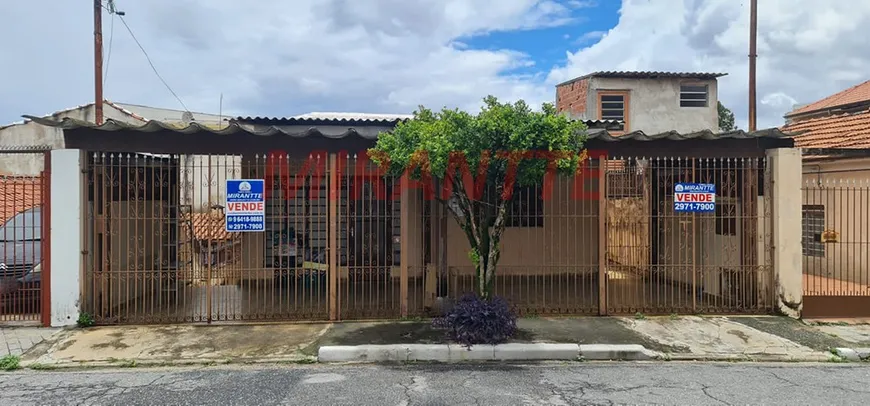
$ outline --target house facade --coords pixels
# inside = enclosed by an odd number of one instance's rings
[[[467,243],[446,210],[403,179],[383,176],[364,153],[375,141],[378,133],[404,118],[358,116],[235,120],[220,130],[194,124],[182,129],[153,121],[137,126],[110,122],[100,126],[76,120],[38,120],[43,124],[63,129],[67,148],[82,152],[77,162],[84,190],[79,208],[84,214],[81,248],[67,252],[82,261],[81,310],[93,315],[99,323],[214,322],[237,320],[340,320],[432,315],[442,303],[474,289],[474,266],[468,256]],[[495,289],[523,314],[768,313],[780,308],[774,285],[788,278],[776,274],[775,264],[786,265],[787,250],[771,249],[776,233],[790,230],[771,216],[776,196],[788,196],[787,182],[770,182],[776,174],[798,173],[782,169],[800,164],[790,140],[774,129],[755,133],[673,132],[650,134],[639,131],[615,134],[593,127],[586,148],[604,152],[585,162],[578,176],[554,180],[548,189],[519,194],[510,212]],[[230,179],[263,179],[265,183],[265,231],[206,237],[205,246],[223,246],[232,239],[232,248],[213,253],[210,260],[192,262],[196,254],[179,236],[187,220],[177,209],[185,188],[179,158],[189,154],[221,158],[214,162],[239,162]],[[719,189],[717,197],[731,201],[715,212],[691,214],[674,212],[674,189],[677,182],[714,183]],[[143,159],[117,161],[117,155],[140,154]],[[211,224],[225,224],[217,217]],[[217,234],[201,230],[197,235]]]
[[[809,316],[822,317],[867,317],[870,313],[870,244],[870,147],[870,80],[812,103],[800,106],[785,115],[786,124],[782,127],[783,131],[795,135],[795,143],[803,152],[803,231],[802,238],[804,261],[805,308]]]
[[[718,78],[726,75],[719,73],[633,72],[607,71],[591,73],[556,85],[556,109],[576,119],[593,120],[617,120],[623,122],[622,132],[642,131],[651,134],[673,131],[685,133],[706,130],[718,132]]]

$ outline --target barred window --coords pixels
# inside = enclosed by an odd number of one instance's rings
[[[802,212],[802,251],[804,256],[817,257],[825,258],[825,247],[821,240],[821,236],[824,231],[825,217],[825,207],[822,205],[803,205]]]
[[[708,85],[681,85],[680,90],[680,107],[708,107]]]

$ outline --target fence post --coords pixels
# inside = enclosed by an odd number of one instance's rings
[[[410,192],[409,188],[410,182],[407,174],[403,174],[400,180],[400,280],[400,313],[401,317],[408,317],[408,281],[410,262],[409,251],[409,238],[411,213],[410,202]]]
[[[802,158],[799,149],[791,148],[767,150],[768,162],[771,166],[772,220],[772,257],[775,286],[775,310],[784,315],[799,319],[803,306],[802,271],[802,247],[801,243],[802,231],[801,211],[802,197],[801,191],[802,177]]]
[[[335,153],[328,154],[328,168],[327,172],[328,182],[328,202],[329,206],[328,213],[329,218],[328,265],[329,316],[330,320],[336,320],[339,318],[338,305],[338,276],[340,272],[338,262],[339,249],[338,242],[339,223],[338,218],[338,203],[340,198],[339,187],[340,183],[339,174],[337,170],[337,158]]]
[[[75,325],[79,317],[81,294],[82,252],[84,248],[82,236],[83,214],[83,181],[82,170],[84,162],[82,151],[73,149],[50,150],[50,164],[46,169],[51,172],[49,179],[50,196],[47,201],[49,206],[52,202],[62,203],[51,206],[49,210],[50,227],[42,232],[48,234],[50,249],[48,256],[49,267],[45,269],[50,275],[47,281],[43,278],[42,283],[47,283],[50,294],[50,326],[66,326]]]
[[[608,311],[607,306],[607,290],[606,251],[607,242],[606,231],[606,156],[603,155],[598,158],[598,257],[598,297],[599,315],[607,315]]]

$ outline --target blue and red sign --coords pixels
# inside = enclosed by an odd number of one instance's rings
[[[265,187],[263,179],[227,179],[226,183],[225,230],[229,232],[261,232],[265,230],[265,202],[264,191]]]
[[[716,194],[716,188],[714,184],[696,183],[677,183],[674,187],[674,211],[686,213],[711,212],[715,212]]]

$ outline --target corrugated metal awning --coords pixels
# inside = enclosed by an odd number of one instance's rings
[[[296,125],[278,126],[246,125],[231,121],[226,127],[218,129],[193,122],[185,126],[173,125],[152,120],[139,126],[110,119],[98,126],[93,123],[67,118],[57,120],[35,117],[27,117],[40,124],[65,130],[87,129],[112,132],[127,131],[149,133],[170,131],[181,135],[190,134],[209,133],[217,135],[249,134],[260,136],[287,136],[297,138],[317,136],[333,139],[342,139],[353,135],[374,140],[381,130],[386,131],[388,127],[307,126]],[[775,128],[751,132],[746,132],[741,130],[718,133],[708,130],[685,133],[670,131],[653,134],[647,134],[642,131],[635,131],[627,133],[612,132],[605,129],[589,129],[587,138],[606,142],[627,141],[647,141],[666,140],[677,141],[697,139],[704,140],[733,139],[790,138],[790,136]]]

